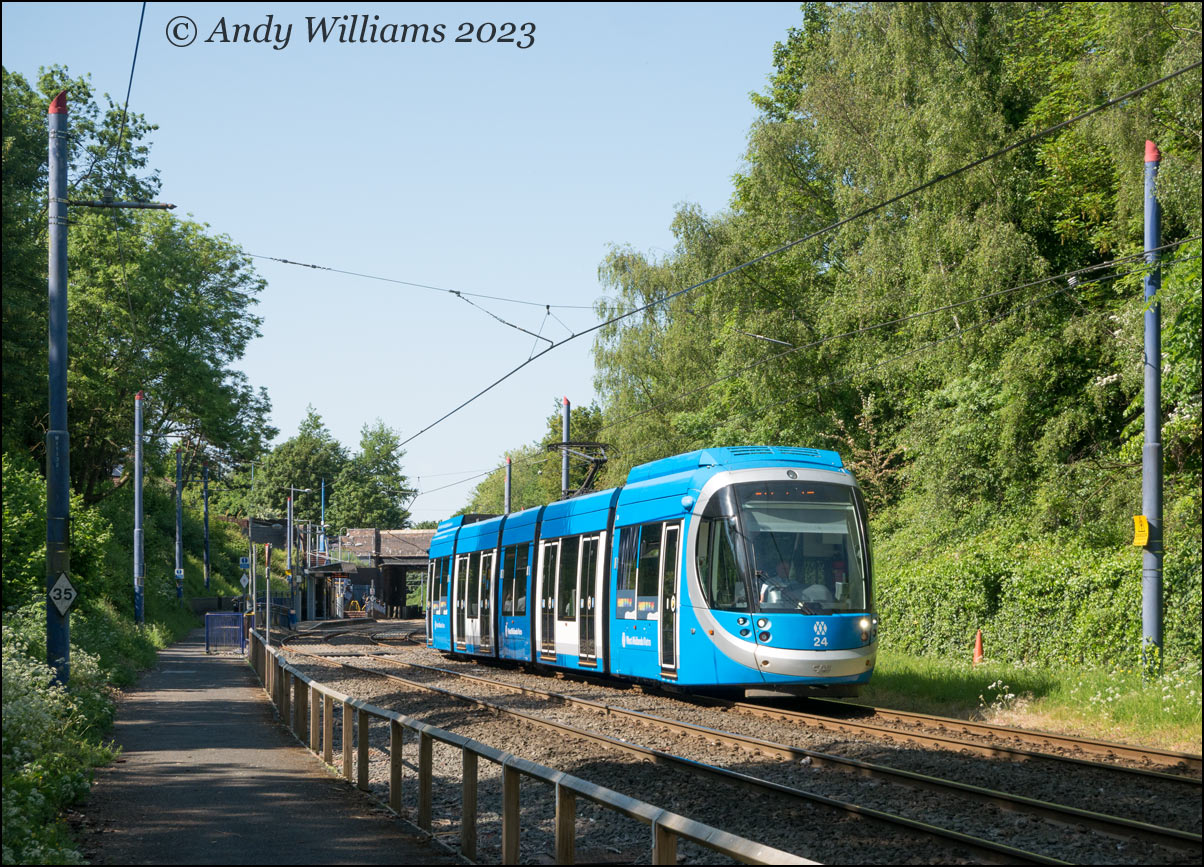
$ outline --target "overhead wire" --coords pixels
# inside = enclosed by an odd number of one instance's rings
[[[542,340],[552,343],[549,338],[545,338],[538,334],[502,318],[458,292],[454,292],[455,295],[473,307],[485,313],[500,323]]]
[[[1005,147],[953,170],[941,174],[911,189],[870,206],[705,279],[599,323],[554,343],[533,355],[401,443],[405,445],[439,424],[496,387],[547,353],[575,339],[662,304],[689,292],[741,271],[854,221],[868,216],[937,184],[951,179],[1021,147],[1028,145],[1097,113],[1134,97],[1201,66],[1201,61],[1196,61],[1154,81],[1142,85],[1059,123],[1043,129]]]
[[[302,267],[350,276],[441,292],[462,297],[466,296],[508,303],[539,307],[565,309],[593,309],[593,305],[575,305],[551,304],[488,294],[448,288],[394,278],[290,260],[284,258],[251,253],[246,253],[252,257]]]
[[[617,419],[598,428],[597,432],[613,428],[654,410],[667,408],[671,403],[696,394],[722,382],[739,377],[761,365],[793,353],[844,338],[858,335],[990,299],[1000,297],[1060,280],[1066,280],[1068,284],[1049,293],[1023,302],[1007,310],[972,325],[960,326],[951,334],[906,352],[891,356],[878,363],[861,368],[848,375],[800,392],[793,392],[790,398],[765,406],[763,410],[772,409],[803,394],[817,393],[827,388],[844,383],[891,363],[925,351],[966,333],[1002,320],[1023,309],[1071,290],[1120,278],[1154,267],[1162,267],[1199,258],[1200,254],[1149,263],[1141,263],[1135,268],[1080,283],[1077,278],[1096,271],[1140,260],[1149,252],[1159,252],[1203,239],[1203,235],[1196,235],[1141,252],[1002,289],[980,294],[971,298],[819,339],[761,359],[740,369],[673,396],[667,400]],[[438,488],[420,491],[414,498],[469,482],[490,475],[505,467],[501,465]],[[512,461],[512,466],[547,462],[553,458],[532,459]]]
[[[146,2],[142,3],[136,40],[127,87],[127,92],[123,106],[118,138],[113,155],[114,159],[114,168],[110,175],[110,182],[120,176],[123,160],[122,146],[128,113],[128,104],[130,98],[140,43],[141,32],[145,16]],[[128,283],[127,267],[121,235],[121,228],[115,208],[110,215],[115,239],[117,244],[123,288],[127,297],[128,310],[135,340],[139,338],[139,321],[135,312]]]

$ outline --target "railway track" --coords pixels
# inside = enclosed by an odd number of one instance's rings
[[[1089,767],[1108,767],[1150,779],[1179,780],[1200,790],[1202,758],[1198,755],[945,717],[868,706],[828,699],[794,699],[788,703],[822,707],[823,713],[796,710],[777,701],[747,702],[673,694],[677,699],[746,713],[846,734],[863,734],[887,741],[1016,761],[1044,759]],[[414,630],[395,637],[372,636],[377,644],[392,640],[418,644],[422,631]],[[1147,767],[1136,767],[1118,762],[1138,763]],[[1082,756],[1093,756],[1109,761],[1098,761]]]
[[[378,665],[404,666],[427,680],[455,679],[492,692],[504,691],[557,708],[572,708],[593,714],[612,725],[620,720],[629,727],[634,723],[645,729],[655,729],[671,741],[688,736],[754,756],[781,759],[783,768],[832,768],[894,786],[934,793],[945,799],[978,803],[1071,828],[1090,828],[1099,833],[1159,846],[1178,852],[1162,861],[1199,860],[1200,838],[1199,834],[1013,794],[749,736],[586,699],[510,683],[450,669],[395,659],[381,651],[347,650],[346,656],[372,657],[373,666],[354,665],[343,659],[332,659],[330,652],[318,655],[323,664],[337,664],[363,674],[390,679],[416,689],[428,690],[539,726],[569,737],[586,738],[636,757],[744,787],[796,799],[807,799],[859,817],[870,818],[943,840],[943,844],[962,847],[981,859],[1031,863],[1057,863],[1059,859],[963,832],[936,827],[930,823],[803,790],[793,786],[635,743],[629,737],[605,735],[524,711],[518,711],[477,695],[471,696],[426,682],[381,671]],[[387,642],[390,638],[379,634],[375,639]]]
[[[1027,761],[1037,758],[1111,767],[1119,771],[1160,779],[1174,779],[1199,788],[1201,767],[1201,756],[1059,734],[853,704],[827,699],[805,699],[811,705],[822,705],[824,712],[819,714],[762,703],[714,701],[741,711],[847,733],[864,733],[895,742],[915,742],[928,748],[964,751],[1015,761]],[[1082,754],[1155,766],[1163,771],[1080,758]],[[878,723],[856,719],[853,715],[872,716]],[[987,739],[986,744],[966,737]],[[1165,773],[1171,768],[1178,773]]]

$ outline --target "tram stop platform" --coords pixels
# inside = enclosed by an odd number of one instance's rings
[[[203,629],[160,653],[158,665],[121,696],[111,737],[123,750],[116,762],[98,771],[89,798],[74,818],[86,859],[97,864],[456,864],[458,859],[363,793],[332,774],[280,724],[251,667],[238,655],[206,654]]]

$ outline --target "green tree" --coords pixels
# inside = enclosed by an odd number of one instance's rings
[[[399,529],[405,527],[410,512],[404,507],[412,492],[407,486],[407,480],[401,469],[401,460],[405,454],[400,445],[400,435],[377,418],[374,424],[365,424],[361,431],[360,451],[345,464],[335,480],[333,497],[328,516],[328,523],[332,528],[373,527],[380,529]]]
[[[346,450],[330,432],[315,409],[309,406],[295,436],[278,445],[256,465],[254,481],[249,501],[254,517],[283,518],[287,515],[287,503],[291,488],[308,489],[294,492],[294,521],[316,523],[321,520],[321,482],[326,479],[328,500],[332,483],[342,472],[349,462]],[[238,475],[239,483],[245,485],[249,480],[249,472]],[[328,515],[327,525],[334,527],[335,521]]]
[[[1083,277],[1073,292],[1062,282],[1020,293],[979,298],[991,291],[1140,250],[1141,145],[1147,135],[1163,143],[1164,236],[1179,237],[1200,231],[1199,74],[1195,71],[1131,101],[747,268],[601,330],[594,349],[609,438],[620,446],[608,483],[635,463],[699,447],[745,443],[824,445],[835,430],[852,433],[846,458],[866,449],[909,457],[894,479],[918,510],[930,513],[952,503],[999,505],[1049,487],[1045,520],[1066,521],[1064,467],[1099,468],[1120,444],[1117,434],[1133,417],[1140,359],[1138,278]],[[746,169],[736,178],[731,210],[711,217],[684,205],[672,220],[677,247],[661,260],[616,247],[599,270],[611,292],[598,311],[607,316],[634,310],[974,160],[1030,133],[1199,58],[1199,5],[950,3],[946,4],[804,4],[802,24],[774,49],[775,73],[766,92],[753,97],[762,114],[750,133]],[[857,433],[863,395],[874,402],[875,442]],[[1101,502],[1080,485],[1084,504]],[[942,307],[937,313],[874,327]]]
[[[661,258],[616,246],[599,269],[609,291],[598,310],[604,317],[649,308],[600,330],[594,348],[606,439],[619,446],[605,483],[616,484],[632,464],[695,448],[740,444],[836,446],[864,481],[888,569],[879,578],[886,621],[905,610],[917,563],[977,545],[1015,572],[1042,573],[1021,551],[1058,548],[1066,535],[1078,540],[1064,574],[1090,574],[1128,540],[1140,493],[1143,267],[1127,263],[1004,293],[999,291],[1142,251],[1143,143],[1152,138],[1163,152],[1158,186],[1165,242],[1201,234],[1200,73],[1198,69],[801,243],[795,240],[893,198],[1121,94],[1200,61],[1201,6],[1187,3],[807,3],[800,22],[774,50],[775,73],[754,102],[759,111],[728,210],[712,215],[686,204],[673,216],[674,250]],[[1192,242],[1169,254],[1163,284],[1167,530],[1168,620],[1184,624],[1178,654],[1198,638],[1200,481],[1199,247]],[[1132,627],[1117,604],[1090,634],[1105,636],[1085,657],[1115,656]],[[944,580],[979,582],[975,570],[937,571]],[[710,278],[785,245],[786,249],[719,279]],[[1067,611],[1070,620],[1092,621],[1085,611]],[[930,594],[914,608],[931,616]]]
[[[275,432],[266,422],[269,399],[232,366],[259,331],[260,320],[251,311],[264,284],[242,252],[228,237],[211,235],[207,226],[159,212],[72,208],[69,238],[69,353],[68,390],[72,485],[89,503],[103,499],[129,478],[134,393],[144,390],[148,460],[164,457],[167,435],[185,440],[191,462],[203,453],[220,465],[233,465],[260,451]],[[157,173],[146,173],[150,149],[143,139],[154,127],[132,112],[121,137],[121,111],[111,100],[102,113],[87,79],[70,79],[63,68],[43,72],[35,91],[18,75],[3,72],[4,195],[4,391],[5,447],[40,456],[46,421],[46,327],[46,104],[59,90],[68,90],[72,134],[68,167],[72,197],[98,199],[110,188],[117,199],[153,200],[160,189]]]

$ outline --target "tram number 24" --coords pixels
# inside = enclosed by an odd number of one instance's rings
[[[813,646],[818,647],[828,647],[828,639],[826,635],[821,636],[817,635],[814,639],[814,643]]]

